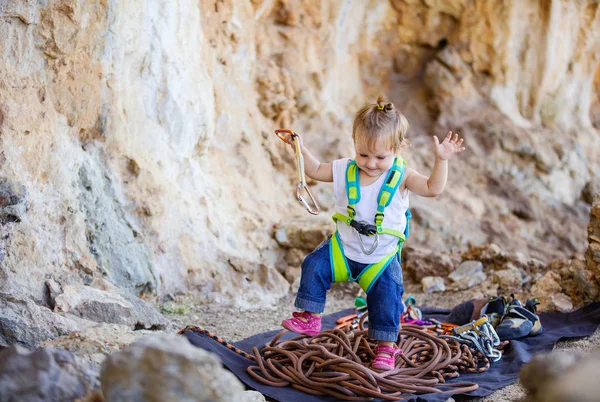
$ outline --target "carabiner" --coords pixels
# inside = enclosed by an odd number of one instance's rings
[[[355,233],[359,242],[360,247],[364,254],[366,255],[370,255],[374,252],[378,245],[379,241],[379,237],[376,233],[375,235],[375,239],[370,248],[368,249],[366,248],[364,244],[361,236],[358,231],[355,230]]]
[[[288,144],[293,144],[294,146],[298,177],[298,184],[296,190],[296,197],[301,204],[306,208],[309,213],[316,215],[320,212],[320,208],[316,200],[312,194],[306,183],[305,171],[304,168],[304,159],[301,150],[301,139],[299,135],[288,129],[278,129],[273,132],[283,141]],[[302,195],[302,190],[305,190],[309,197],[314,207],[314,209],[309,205]]]

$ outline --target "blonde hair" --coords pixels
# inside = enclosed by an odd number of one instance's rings
[[[406,140],[406,136],[409,126],[406,117],[397,110],[392,103],[387,101],[383,96],[379,96],[375,104],[368,104],[364,106],[356,113],[353,124],[352,137],[355,143],[359,141],[363,142],[371,149],[377,140],[384,139],[388,148],[395,153],[399,151],[402,145]]]

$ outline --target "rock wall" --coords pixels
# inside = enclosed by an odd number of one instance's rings
[[[590,216],[590,222],[588,228],[588,248],[585,255],[587,269],[592,273],[596,280],[600,283],[600,193],[597,193],[593,204]]]
[[[328,160],[353,153],[349,132],[355,108],[382,91],[404,110],[411,123],[412,146],[405,158],[425,174],[431,167],[430,135],[456,129],[464,135],[470,151],[454,163],[447,192],[437,200],[412,199],[415,217],[411,242],[436,250],[492,242],[545,259],[584,253],[590,201],[584,196],[597,188],[600,156],[599,123],[600,10],[597,1],[512,2],[411,0],[383,2],[274,0],[158,1],[10,0],[0,3],[0,195],[2,230],[0,241],[0,287],[46,304],[48,278],[63,286],[89,283],[102,276],[121,287],[162,296],[198,289],[208,300],[272,304],[290,287],[279,271],[285,270],[284,253],[274,237],[277,227],[303,219],[306,213],[293,197],[295,176],[292,152],[272,135],[273,128],[286,126],[304,134],[304,140],[321,157]],[[328,216],[332,203],[331,186],[311,183]],[[328,219],[312,219],[306,224],[321,228],[332,227]]]

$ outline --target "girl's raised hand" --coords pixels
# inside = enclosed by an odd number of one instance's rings
[[[433,136],[435,154],[437,159],[445,160],[449,159],[453,154],[459,153],[465,150],[465,147],[461,147],[464,139],[460,138],[456,133],[452,137],[452,131],[449,131],[447,135],[441,144],[436,136]]]

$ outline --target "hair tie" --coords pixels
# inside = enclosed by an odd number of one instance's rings
[[[378,105],[377,108],[378,110],[383,111],[385,109],[385,105]]]

